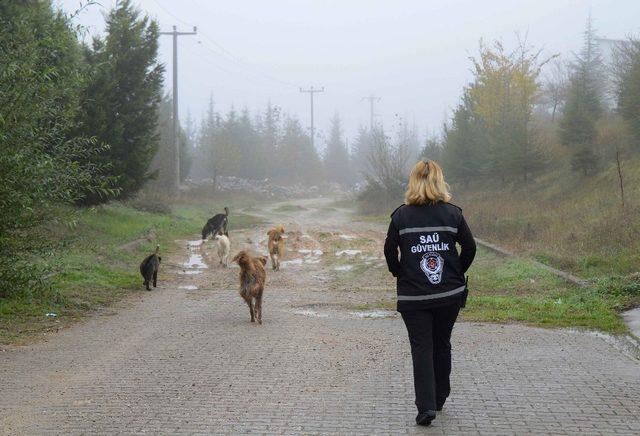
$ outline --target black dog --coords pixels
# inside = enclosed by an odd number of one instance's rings
[[[224,207],[225,214],[218,214],[209,219],[205,225],[202,230],[202,240],[206,240],[209,235],[215,235],[221,233],[228,236],[227,226],[228,224],[228,217],[229,211],[227,207]]]
[[[144,279],[143,285],[150,291],[150,283],[152,280],[154,289],[157,285],[157,276],[161,260],[161,258],[159,255],[159,244],[154,253],[148,256],[144,259],[140,265],[140,272]]]

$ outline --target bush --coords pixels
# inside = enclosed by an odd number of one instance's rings
[[[128,201],[127,204],[137,210],[157,214],[171,214],[172,210],[167,200],[157,195],[145,194],[147,195],[141,195],[132,200]]]

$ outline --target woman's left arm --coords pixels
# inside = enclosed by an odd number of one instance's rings
[[[384,253],[389,270],[395,278],[401,276],[401,265],[398,258],[399,234],[392,220],[391,221],[385,241],[384,248]]]
[[[476,245],[475,240],[463,216],[461,222],[458,228],[457,241],[461,245],[460,259],[460,263],[463,274],[469,269],[475,257],[476,251]]]

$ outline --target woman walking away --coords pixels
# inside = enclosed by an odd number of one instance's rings
[[[415,392],[418,414],[415,421],[419,425],[429,425],[436,416],[436,410],[441,410],[450,392],[451,352],[450,336],[460,308],[464,307],[468,291],[464,275],[473,261],[476,249],[475,242],[459,207],[449,203],[450,195],[440,167],[435,161],[421,161],[414,166],[411,172],[405,198],[406,203],[393,212],[385,243],[384,252],[389,270],[397,280],[397,309],[401,314],[407,329],[412,353]],[[459,254],[456,248],[457,242],[462,247]]]

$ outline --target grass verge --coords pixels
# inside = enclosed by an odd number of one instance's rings
[[[205,203],[178,203],[171,206],[166,213],[153,213],[136,209],[131,205],[116,203],[75,211],[77,218],[73,227],[61,225],[52,226],[49,235],[53,248],[42,261],[47,263],[52,273],[49,289],[28,297],[0,298],[0,344],[23,342],[29,338],[58,328],[82,317],[91,312],[114,303],[127,295],[142,291],[141,280],[138,269],[139,261],[159,243],[164,253],[175,248],[177,238],[198,237],[203,223],[216,211],[229,204],[231,211],[229,231],[257,224],[260,220],[252,215],[233,213],[233,204],[214,201]]]
[[[474,321],[504,323],[517,322],[540,327],[566,327],[592,329],[613,333],[625,333],[627,329],[620,315],[621,311],[640,304],[640,275],[618,276],[596,279],[589,287],[580,287],[566,281],[539,265],[524,258],[508,258],[479,247],[475,261],[469,272],[470,282],[470,293],[466,307],[461,313],[461,319],[468,321]],[[358,310],[379,309],[396,310],[396,298],[383,300],[352,308]],[[379,283],[388,283],[383,276],[375,274]],[[354,268],[349,274],[353,276],[361,273],[360,269]]]

